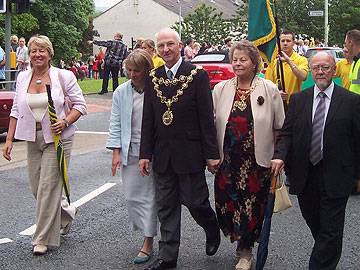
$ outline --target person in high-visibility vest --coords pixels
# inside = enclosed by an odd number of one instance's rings
[[[348,50],[350,55],[352,56],[354,60],[351,66],[349,76],[350,82],[350,86],[349,90],[355,93],[360,94],[360,60],[359,62],[360,56],[360,30],[356,29],[355,29],[348,31],[345,38],[345,46]]]
[[[350,68],[349,78],[350,80],[350,86],[349,90],[360,95],[360,40],[360,30],[358,29],[349,30],[346,34],[344,45],[348,50],[350,55],[352,56],[354,61],[353,62]],[[356,186],[355,186],[353,191],[352,194],[360,194],[360,181],[358,181]]]

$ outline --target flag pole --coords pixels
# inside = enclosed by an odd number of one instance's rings
[[[276,40],[279,52],[279,56],[283,55],[281,54],[282,50],[281,51],[280,37],[280,33],[278,25],[277,15],[276,2],[277,1],[273,0],[274,8],[274,17],[276,32]],[[279,90],[282,91],[286,92],[285,87],[284,75],[283,64],[281,60],[282,59],[279,59],[280,77],[280,85],[278,85]],[[284,105],[285,111],[287,108],[287,101],[284,101]]]

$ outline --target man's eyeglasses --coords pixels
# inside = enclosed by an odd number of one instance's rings
[[[324,72],[329,72],[333,66],[323,65],[312,65],[314,66],[310,67],[314,72],[318,72],[320,69]]]

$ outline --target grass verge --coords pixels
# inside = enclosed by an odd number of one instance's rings
[[[82,90],[83,94],[92,94],[100,92],[102,87],[102,80],[100,79],[97,80],[93,79],[86,79],[82,81],[78,79],[78,83],[79,85]],[[126,81],[126,78],[125,77],[121,77],[120,79],[119,77],[119,84],[121,84]],[[112,79],[110,79],[109,81],[108,88],[110,92],[112,88]]]

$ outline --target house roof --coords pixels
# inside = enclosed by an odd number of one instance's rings
[[[172,12],[178,14],[179,12],[179,5],[178,1],[181,3],[182,18],[186,16],[190,13],[194,11],[194,9],[202,3],[204,3],[209,6],[216,8],[218,12],[223,12],[223,18],[228,19],[232,17],[235,13],[236,7],[244,2],[242,0],[152,0],[155,2],[166,8]],[[105,13],[119,4],[125,0],[119,0],[119,2],[114,5],[97,16],[98,17]]]
[[[235,13],[236,7],[244,1],[237,0],[171,0],[173,1],[167,0],[152,0],[155,2],[163,6],[173,12],[177,14],[179,13],[179,2],[181,3],[182,17],[184,17],[190,13],[193,12],[196,7],[203,3],[209,6],[216,8],[218,12],[222,12],[225,19],[231,18]]]

